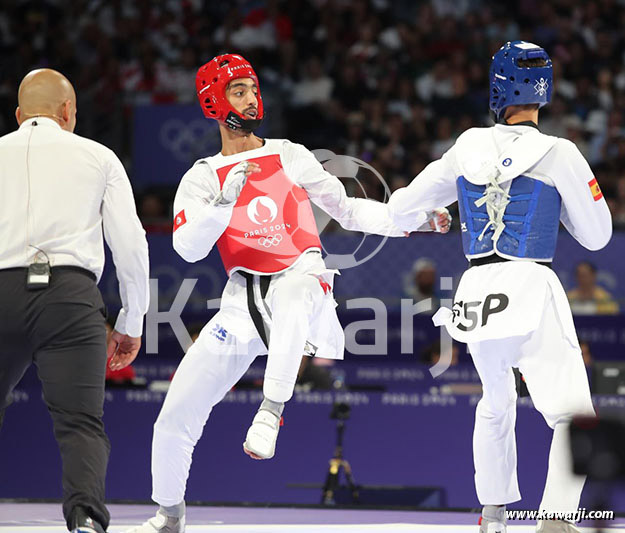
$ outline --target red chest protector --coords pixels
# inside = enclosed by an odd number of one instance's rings
[[[217,242],[218,248],[228,276],[235,269],[239,268],[251,272],[263,274],[277,273],[291,266],[304,251],[311,248],[322,248],[307,192],[295,184],[285,174],[278,153],[247,160],[257,163],[262,171],[250,175],[235,204],[232,217],[229,225]],[[226,175],[236,163],[217,169],[217,174],[222,187]]]

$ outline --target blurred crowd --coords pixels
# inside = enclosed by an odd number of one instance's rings
[[[13,130],[17,84],[32,67],[49,66],[64,72],[75,85],[78,95],[78,132],[102,141],[123,156],[131,171],[130,130],[133,106],[149,103],[194,102],[194,78],[197,67],[220,52],[239,52],[253,62],[259,74],[267,113],[266,134],[357,157],[372,165],[386,178],[392,190],[404,185],[430,161],[439,157],[467,127],[490,124],[487,110],[488,70],[491,54],[506,41],[519,38],[543,45],[554,59],[555,101],[541,113],[541,131],[572,139],[590,161],[618,224],[625,224],[625,33],[625,2],[621,0],[519,0],[511,3],[492,0],[232,0],[224,3],[205,0],[0,0],[0,134]],[[152,221],[168,216],[172,191],[147,192],[148,200],[139,202],[143,217]],[[362,176],[365,192],[369,196],[384,200],[384,189],[373,176]]]
[[[619,302],[599,283],[597,267],[589,261],[582,261],[574,266],[574,279],[567,295],[572,311],[574,315],[610,315],[619,314],[620,310]],[[432,299],[431,313],[435,312],[440,306],[441,295],[437,289],[439,282],[439,277],[436,263],[428,257],[421,257],[413,263],[411,270],[405,274],[403,282],[404,288],[404,296],[412,299],[417,302],[427,299]]]

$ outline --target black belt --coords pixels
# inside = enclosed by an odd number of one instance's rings
[[[263,319],[255,301],[253,283],[255,275],[247,272],[239,271],[246,281],[247,299],[248,309],[253,322],[261,338],[268,350],[268,338]],[[261,298],[264,299],[267,294],[271,280],[272,275],[260,275],[260,288]]]
[[[505,258],[495,254],[484,257],[478,258],[470,259],[470,267],[479,266],[490,264],[506,262],[513,261],[519,261],[517,260]],[[532,261],[538,264],[551,268],[552,268],[552,262],[546,262]]]
[[[88,277],[95,282],[97,281],[96,275],[92,272],[88,270],[77,266],[64,265],[60,266],[51,266],[51,274],[54,274],[54,272],[60,272],[69,271],[79,273]],[[26,275],[28,268],[26,267],[14,267],[12,268],[4,269],[0,269],[0,274],[3,272],[22,272]]]

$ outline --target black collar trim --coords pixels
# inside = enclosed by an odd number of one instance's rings
[[[538,126],[535,122],[528,120],[529,121],[517,122],[519,123],[510,124],[506,122],[503,123],[503,125],[508,126],[529,126],[539,130]]]

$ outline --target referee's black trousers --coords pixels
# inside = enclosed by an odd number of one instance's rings
[[[110,446],[102,423],[106,360],[105,308],[94,278],[90,273],[69,267],[53,268],[49,287],[35,291],[26,290],[26,269],[0,270],[0,424],[10,400],[11,392],[18,383],[31,363],[35,363],[42,386],[44,398],[52,418],[55,436],[60,450],[62,461],[63,512],[69,528],[73,527],[74,514],[78,506],[83,507],[90,516],[107,529],[110,517],[104,504],[105,492],[105,478]],[[37,483],[36,474],[29,473],[33,476],[33,484]]]

